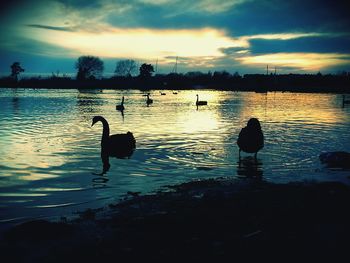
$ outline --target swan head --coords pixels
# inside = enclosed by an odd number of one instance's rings
[[[104,119],[102,116],[94,116],[93,118],[91,128],[96,122],[101,121]]]
[[[247,124],[247,127],[255,130],[261,130],[261,126],[259,120],[256,118],[253,118],[249,119],[249,120]]]

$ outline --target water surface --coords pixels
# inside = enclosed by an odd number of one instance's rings
[[[74,212],[89,207],[97,207],[118,200],[129,191],[140,191],[144,193],[157,190],[162,186],[197,179],[225,176],[243,180],[250,177],[260,180],[283,183],[308,180],[323,181],[336,180],[350,184],[349,171],[325,168],[319,163],[318,156],[321,151],[350,150],[350,107],[342,108],[341,95],[324,94],[231,92],[203,90],[179,91],[177,95],[165,90],[166,95],[162,96],[159,91],[150,91],[154,103],[147,108],[145,94],[137,90],[92,90],[88,91],[68,90],[0,89],[0,224],[14,223],[30,218],[57,216]],[[92,118],[95,114],[103,116],[109,121],[111,133],[133,132],[137,142],[137,149],[130,159],[110,159],[111,168],[106,175],[94,175],[103,171],[100,156],[101,122],[91,127]],[[240,130],[252,116],[260,119],[265,137],[265,147],[258,155],[258,164],[254,163],[249,155],[243,154],[243,162],[239,163],[236,140]],[[124,116],[114,108],[120,102],[121,96],[125,96],[125,107]],[[196,94],[200,94],[200,100],[208,100],[208,106],[195,107]]]

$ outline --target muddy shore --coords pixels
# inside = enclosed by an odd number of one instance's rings
[[[120,202],[101,209],[83,211],[78,219],[68,220],[63,217],[57,223],[42,220],[30,221],[14,227],[5,233],[1,239],[0,246],[1,258],[6,260],[1,262],[68,262],[117,261],[121,262],[141,260],[154,261],[219,261],[240,259],[249,260],[274,258],[283,262],[291,260],[305,261],[328,258],[334,262],[347,255],[350,244],[350,186],[335,182],[319,183],[314,182],[279,184],[274,184],[256,180],[234,181],[230,179],[221,178],[196,181],[168,187],[168,191],[160,191],[155,194],[143,195],[136,193],[130,193]]]

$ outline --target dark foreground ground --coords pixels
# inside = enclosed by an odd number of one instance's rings
[[[3,236],[0,244],[1,262],[101,262],[152,261],[175,262],[226,261],[235,262],[274,259],[280,262],[293,261],[303,262],[327,259],[331,262],[349,262],[350,244],[350,188],[340,183],[300,183],[280,185],[248,180],[237,182],[225,179],[192,182],[172,187],[165,191],[156,194],[141,196],[133,192],[123,201],[104,209],[84,211],[77,220],[69,221],[62,219],[62,222],[33,221],[14,227]]]

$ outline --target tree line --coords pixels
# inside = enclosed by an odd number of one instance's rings
[[[77,59],[75,66],[76,71],[77,69],[76,79],[80,81],[85,80],[90,80],[102,78],[102,74],[104,70],[104,63],[99,57],[93,56],[82,56]],[[115,76],[130,77],[136,74],[137,69],[137,65],[136,61],[129,59],[117,61],[115,71],[114,70]],[[25,70],[20,64],[20,62],[15,62],[10,66],[11,72],[10,76],[14,81],[18,81],[20,73],[24,72]],[[154,67],[150,64],[144,63],[139,67],[139,76],[144,78],[151,77],[154,71]],[[53,72],[52,76],[58,77],[58,73],[56,76]]]
[[[256,92],[277,91],[320,92],[333,92],[350,93],[350,72],[342,72],[336,75],[319,73],[315,74],[246,74],[242,76],[237,72],[231,74],[226,71],[217,71],[204,73],[199,71],[193,71],[185,73],[154,74],[154,68],[152,64],[143,63],[139,68],[136,61],[129,59],[117,61],[113,77],[108,78],[103,77],[104,63],[99,57],[91,56],[80,56],[75,63],[75,68],[77,71],[75,79],[64,75],[54,74],[49,78],[34,77],[30,78],[19,78],[20,74],[26,70],[22,67],[19,62],[15,62],[10,66],[11,72],[9,76],[0,79],[0,87],[19,87],[42,88],[89,88],[134,89],[184,89],[203,88],[229,90],[256,91]]]

